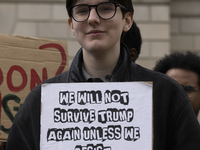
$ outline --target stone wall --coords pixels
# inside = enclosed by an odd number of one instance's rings
[[[0,0],[0,33],[18,35],[34,37],[46,38],[60,40],[64,40],[68,41],[69,47],[69,61],[71,62],[75,54],[80,46],[76,41],[68,27],[67,20],[68,17],[65,8],[65,1],[63,0],[23,0]],[[142,51],[137,63],[151,69],[154,65],[156,60],[163,56],[165,54],[170,54],[170,6],[168,0],[134,0],[134,5],[135,13],[134,18],[136,22],[140,28],[143,40]]]
[[[174,0],[172,1],[171,14],[171,51],[200,51],[200,1],[198,0]]]
[[[133,3],[135,11],[134,18],[134,19],[140,29],[143,42],[141,50],[141,54],[138,59],[137,62],[139,64],[150,69],[154,67],[155,63],[157,60],[165,55],[170,53],[170,4],[169,0],[137,0],[133,1]]]
[[[143,41],[141,53],[137,63],[150,69],[154,67],[156,61],[165,55],[175,51],[185,51],[189,50],[194,51],[200,51],[200,1],[198,0],[158,0],[133,0],[133,5],[135,10],[134,19],[141,31]],[[70,64],[80,46],[75,39],[68,27],[67,20],[68,16],[65,7],[65,0],[0,0],[0,33],[26,36],[44,38],[68,41],[69,47],[69,56]]]

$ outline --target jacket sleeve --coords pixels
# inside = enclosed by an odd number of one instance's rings
[[[174,127],[172,131],[172,135],[174,135],[170,138],[172,138],[171,143],[168,144],[171,145],[170,150],[200,150],[200,126],[195,115],[191,106],[190,102],[188,102],[188,104],[187,102],[181,111],[180,109],[180,112],[176,119]]]
[[[20,125],[17,120],[19,119],[16,118],[14,122],[10,131],[9,136],[7,141],[6,150],[11,150],[18,149],[23,150],[27,149],[28,150],[32,150],[34,149],[28,134],[27,134],[25,130],[27,129],[23,129]]]
[[[157,78],[154,83],[154,96],[153,94],[154,102],[154,150],[161,150],[159,149],[166,150],[200,150],[200,126],[190,103],[189,96],[188,98],[187,94],[178,82],[166,76],[159,74],[161,78]]]
[[[12,149],[21,150],[35,150],[39,149],[40,133],[40,107],[41,99],[40,101],[41,96],[40,91],[41,93],[40,86],[38,86],[30,92],[25,101],[18,111],[16,115],[12,126],[10,130],[7,142],[6,149],[7,150],[14,150]]]

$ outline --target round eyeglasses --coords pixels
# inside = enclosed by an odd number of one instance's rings
[[[102,19],[107,20],[111,19],[115,16],[116,12],[116,8],[119,7],[125,10],[127,9],[122,5],[117,3],[111,2],[102,2],[104,3],[100,3],[97,5],[92,5],[82,4],[73,6],[68,9],[68,12],[69,10],[71,16],[74,20],[78,22],[82,22],[86,21],[89,17],[90,15],[90,11],[92,7],[95,7],[96,12],[98,16]]]
[[[184,90],[185,90],[189,97],[193,97],[192,96],[194,92],[200,90],[197,88],[193,87],[189,85],[185,85],[187,86],[183,86]]]

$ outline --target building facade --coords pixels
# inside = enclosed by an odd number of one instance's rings
[[[150,69],[154,67],[156,61],[165,55],[175,51],[195,51],[200,52],[200,1],[198,0],[133,0],[134,11],[134,19],[141,31],[143,41],[140,58],[136,61],[139,64]],[[69,60],[70,64],[80,46],[75,39],[68,27],[67,20],[68,16],[65,7],[65,0],[0,0],[0,33],[33,37],[61,40],[67,41],[69,46]]]

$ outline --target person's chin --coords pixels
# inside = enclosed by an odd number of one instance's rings
[[[87,47],[87,51],[91,53],[96,53],[103,52],[103,48],[104,49],[100,43],[100,45],[96,44],[95,45],[91,45]]]

